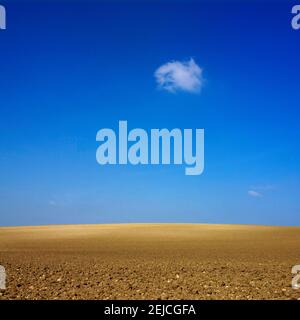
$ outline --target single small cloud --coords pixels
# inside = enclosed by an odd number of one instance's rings
[[[249,190],[248,193],[249,196],[254,197],[262,197],[262,194],[258,192],[253,190]]]
[[[155,71],[155,75],[156,81],[159,87],[169,92],[174,93],[177,91],[184,91],[192,93],[197,93],[201,91],[203,84],[203,79],[202,75],[203,71],[196,63],[192,58],[188,61],[172,61],[162,65]]]

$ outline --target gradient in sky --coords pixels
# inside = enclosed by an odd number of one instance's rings
[[[152,222],[245,223],[279,225],[300,225],[300,153],[299,148],[300,32],[291,28],[291,9],[295,2],[283,1],[208,1],[178,2],[164,1],[142,2],[75,1],[57,2],[2,1],[7,10],[7,30],[0,30],[0,225],[29,225],[67,223]],[[127,120],[129,128],[182,128],[205,128],[205,169],[201,176],[185,176],[182,166],[99,166],[95,157],[98,144],[95,139],[98,130],[105,127],[117,130],[119,120]],[[157,87],[154,74],[159,67],[171,61],[188,61],[192,58],[203,71],[204,82],[200,93],[188,92],[168,92]]]

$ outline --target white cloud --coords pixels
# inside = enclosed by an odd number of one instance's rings
[[[262,194],[258,192],[253,190],[249,190],[248,193],[249,196],[256,197],[262,197]]]
[[[185,91],[193,93],[197,93],[200,92],[203,85],[203,79],[202,74],[203,70],[198,66],[192,58],[188,61],[172,61],[162,65],[155,72],[155,76],[158,86],[163,89],[170,92],[174,93],[177,91]]]

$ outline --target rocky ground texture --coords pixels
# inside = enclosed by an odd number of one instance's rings
[[[0,228],[0,264],[5,267],[7,276],[6,290],[0,290],[0,299],[293,299],[300,300],[300,289],[296,290],[291,287],[292,274],[291,270],[293,266],[300,263],[300,227],[274,227],[231,225],[169,224],[125,224],[123,225],[85,225],[26,227],[12,227]]]

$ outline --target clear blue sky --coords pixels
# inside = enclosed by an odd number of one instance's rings
[[[147,3],[87,2],[28,2],[2,1],[7,11],[7,30],[0,30],[0,225],[28,225],[62,223],[154,222],[245,223],[283,225],[300,225],[300,111],[299,104],[300,82],[300,32],[291,28],[291,8],[294,2],[222,1],[177,2],[155,1]],[[127,120],[130,128],[205,128],[205,169],[201,176],[185,176],[183,166],[99,166],[94,158],[98,144],[95,139],[98,130],[105,127],[117,129],[118,120]],[[171,93],[158,89],[154,77],[155,70],[164,63],[174,60],[184,61],[192,57],[202,69],[205,85],[200,94],[183,92]]]

